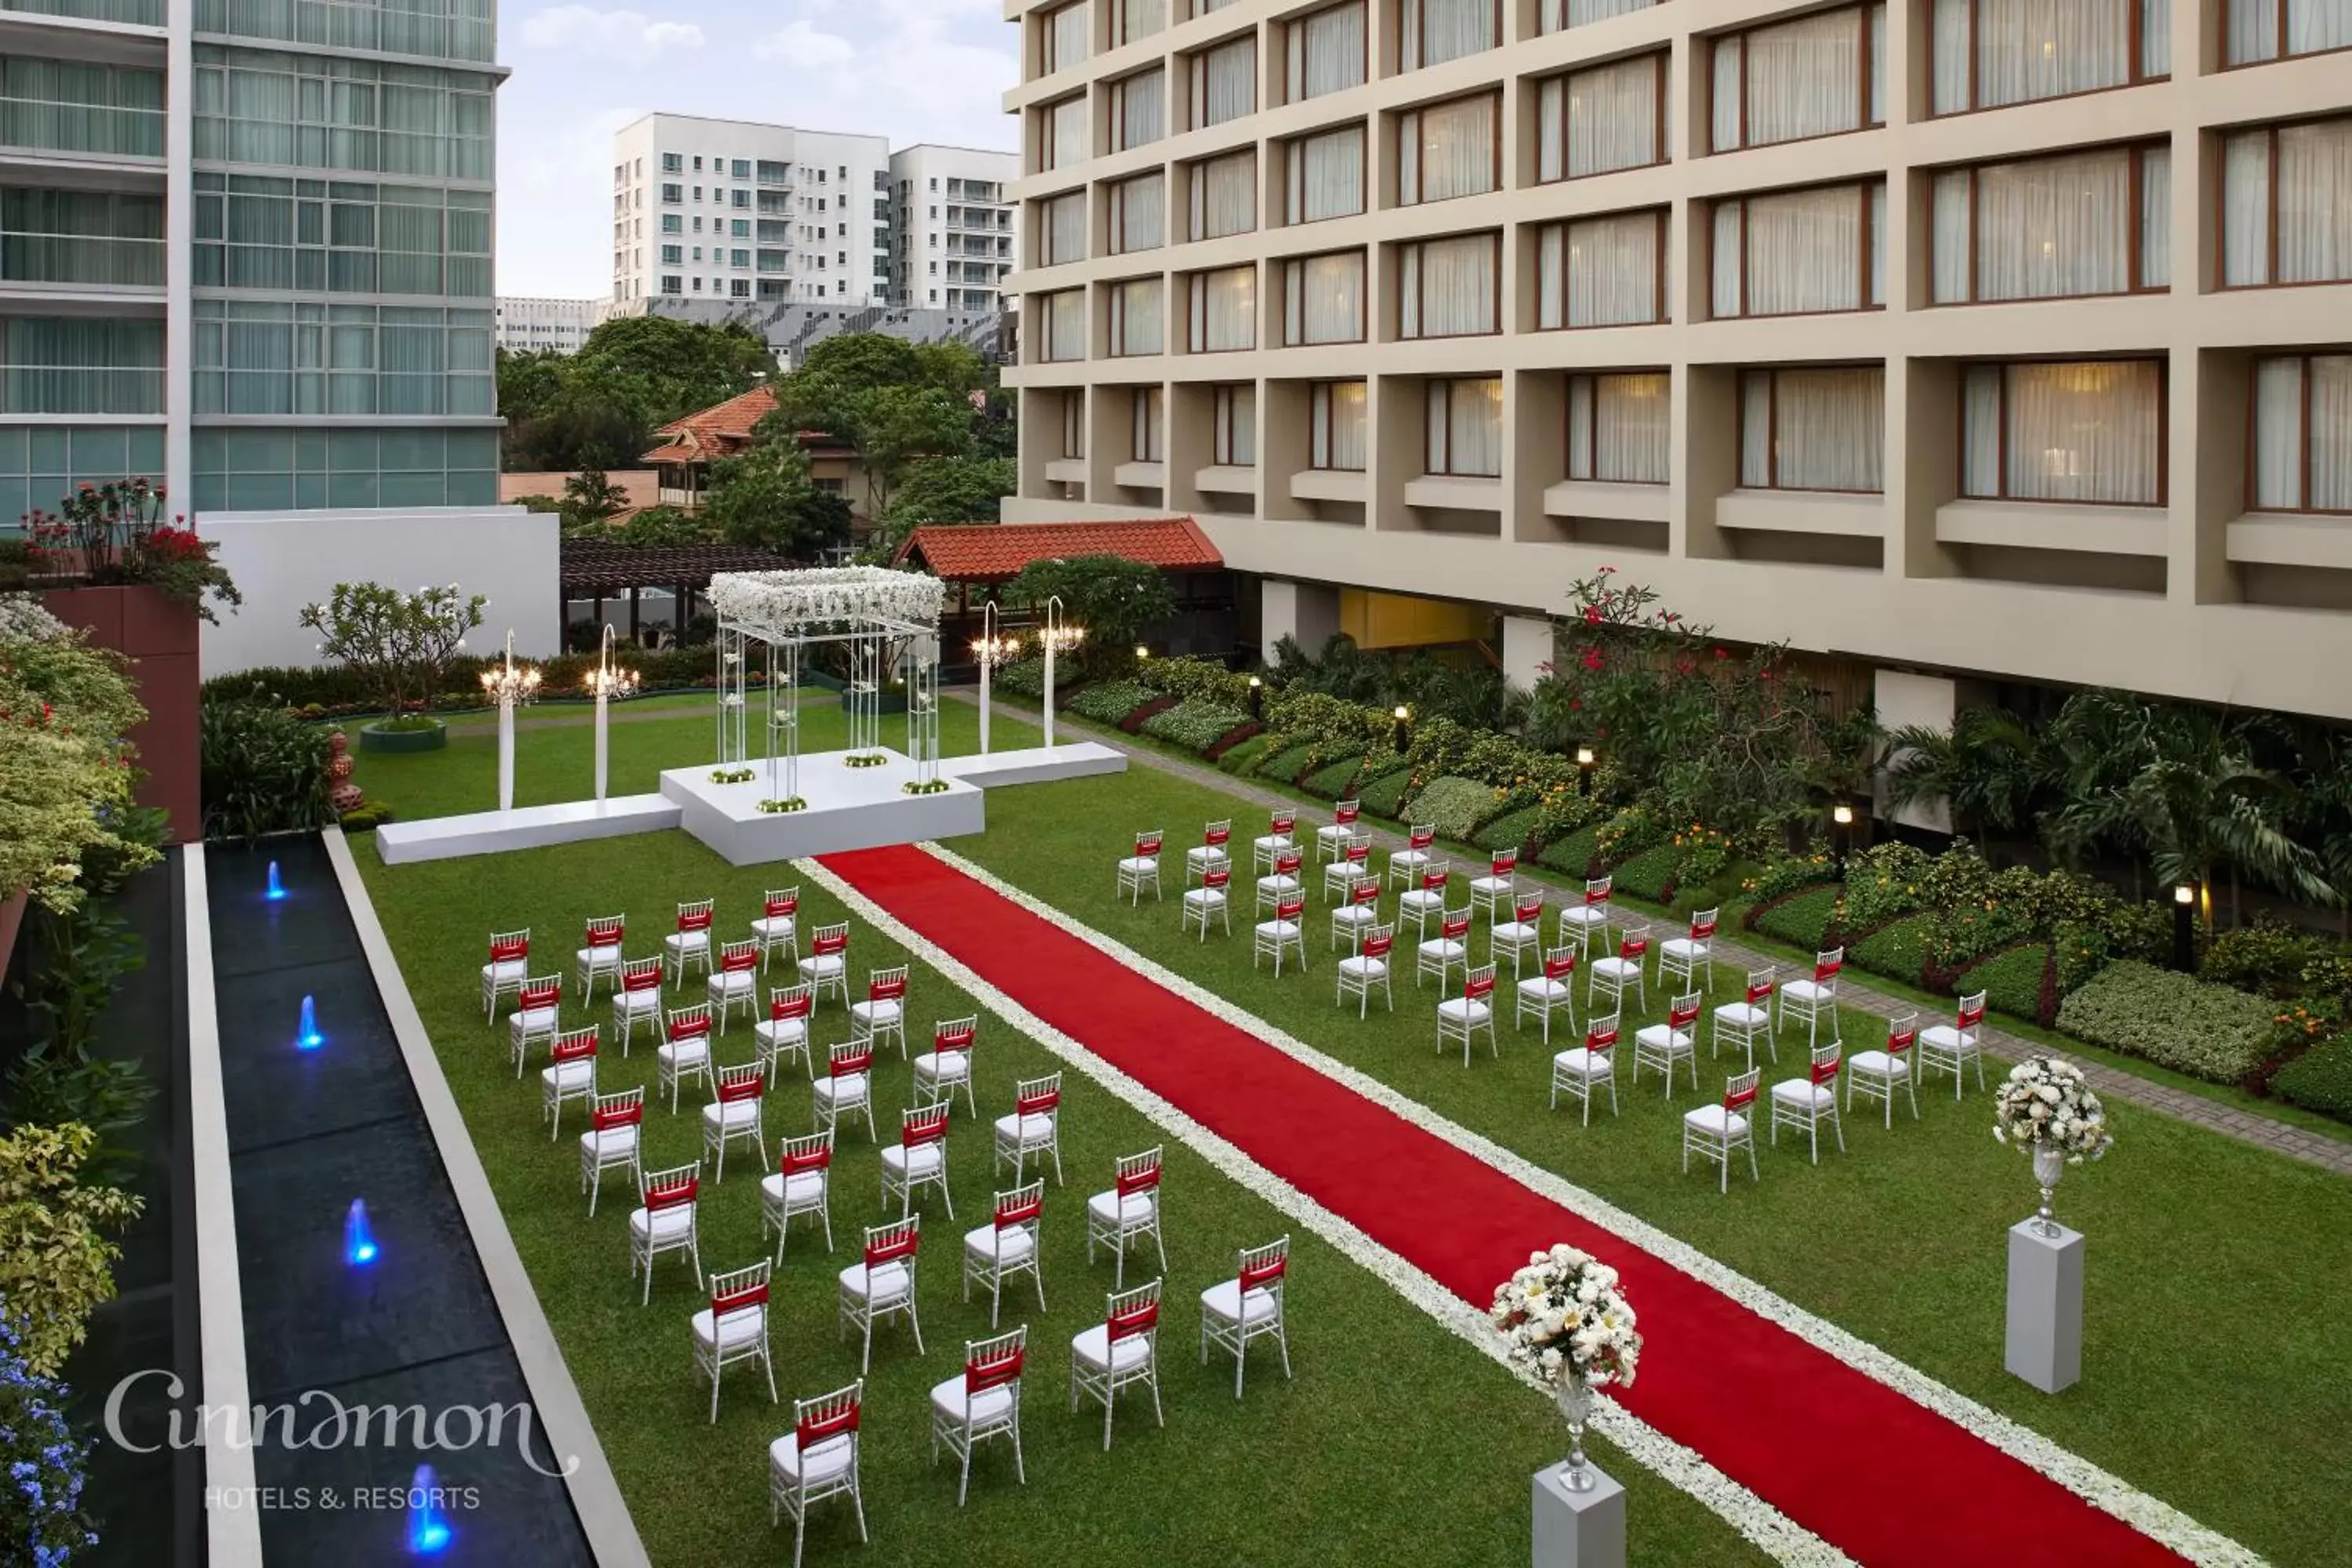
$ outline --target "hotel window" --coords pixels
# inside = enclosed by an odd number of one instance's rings
[[[1284,24],[1286,63],[1286,102],[1295,102],[1362,85],[1367,80],[1368,44],[1366,0],[1349,0]]]
[[[1256,153],[1251,149],[1192,164],[1189,171],[1189,240],[1201,241],[1250,232],[1256,228]]]
[[[1055,266],[1086,259],[1087,246],[1087,196],[1082,189],[1051,198],[1044,203],[1042,265]]]
[[[1883,493],[1885,452],[1885,372],[1881,366],[1778,369],[1743,373],[1741,381],[1740,484],[1744,488]]]
[[[1167,0],[1112,0],[1113,47],[1122,46],[1160,31],[1165,26]]]
[[[1502,0],[1399,0],[1400,44],[1399,71],[1411,71],[1496,47],[1501,40]]]
[[[1061,416],[1061,457],[1065,458],[1082,458],[1086,453],[1086,395],[1083,390],[1072,389],[1059,394]]]
[[[1164,174],[1156,172],[1113,184],[1108,187],[1108,231],[1109,254],[1124,254],[1157,248],[1164,245],[1165,212]]]
[[[1046,15],[1040,23],[1041,51],[1040,74],[1047,76],[1084,62],[1090,54],[1090,6],[1087,0],[1080,0]]]
[[[1351,250],[1286,260],[1282,263],[1284,284],[1284,346],[1360,342],[1365,339],[1365,261],[1362,250]]]
[[[1255,347],[1255,266],[1244,266],[1188,275],[1186,279],[1188,300],[1188,353],[1205,353],[1246,350]]]
[[[1713,39],[1712,151],[1719,153],[1790,142],[1878,126],[1884,123],[1885,5],[1882,3],[1813,14]]]
[[[1713,208],[1711,312],[1717,319],[1880,309],[1885,305],[1885,187],[1884,181],[1717,201]]]
[[[1667,483],[1670,415],[1668,374],[1659,373],[1572,374],[1568,378],[1568,405],[1566,417],[1567,478],[1571,480],[1649,484]]]
[[[1086,357],[1086,315],[1084,289],[1069,289],[1043,296],[1041,346],[1044,363],[1060,363],[1082,360]]]
[[[2352,512],[2352,354],[2269,356],[2255,362],[2248,473],[2248,508],[2254,510]]]
[[[1500,235],[1494,232],[1405,244],[1399,247],[1399,332],[1406,340],[1490,333],[1498,330],[1498,295],[1500,267]]]
[[[1108,333],[1110,356],[1120,357],[1158,354],[1163,353],[1162,306],[1163,294],[1162,280],[1154,277],[1110,285],[1108,299]]]
[[[1654,209],[1544,226],[1538,236],[1538,326],[1541,330],[1654,323],[1664,321],[1665,210]]]
[[[1087,158],[1089,111],[1087,96],[1083,92],[1039,109],[1039,171],[1044,172],[1067,167]]]
[[[1499,378],[1433,380],[1426,384],[1426,435],[1425,472],[1433,476],[1500,478],[1502,445],[1501,414],[1502,383]]]
[[[1538,19],[1540,33],[1549,35],[1651,6],[1661,0],[1539,0]]]
[[[1545,183],[1665,163],[1665,54],[1661,52],[1545,79],[1538,84],[1538,180]]]
[[[1492,192],[1500,186],[1499,95],[1488,93],[1405,111],[1396,117],[1399,205],[1411,205]]]
[[[1187,58],[1190,87],[1191,129],[1203,129],[1255,113],[1256,107],[1256,39],[1253,33]]]
[[[1360,472],[1366,468],[1367,384],[1361,380],[1315,383],[1310,395],[1310,467],[1316,469]]]
[[[1165,71],[1159,67],[1110,82],[1108,115],[1113,151],[1125,151],[1160,140],[1165,133]]]
[[[1255,437],[1255,385],[1243,384],[1215,387],[1213,406],[1213,461],[1217,466],[1253,467],[1256,464]]]
[[[2168,287],[2171,209],[2168,149],[2158,146],[2111,150],[1948,171],[1937,175],[1933,188],[1933,300],[1943,304],[2119,294]]]
[[[2352,280],[2352,117],[2264,128],[2223,137],[2221,212],[2222,283],[2226,287]]]
[[[2168,78],[2171,71],[2171,0],[1933,0],[1929,32],[1931,113],[1942,115],[2051,99]]]
[[[1192,0],[1188,11],[1188,16],[1195,18],[1212,14],[1234,4],[1237,0]]]
[[[1130,458],[1132,461],[1156,463],[1164,461],[1164,393],[1162,387],[1133,388],[1131,405]]]
[[[2223,40],[2227,65],[2236,66],[2352,47],[2352,0],[2225,0],[2227,9]]]
[[[1297,225],[1362,214],[1365,210],[1366,162],[1364,128],[1359,124],[1290,140],[1285,143],[1285,223]]]
[[[1972,498],[2038,501],[2153,506],[2164,504],[2165,379],[2162,363],[2153,360],[1974,364],[1966,370],[1962,395],[1962,495]]]

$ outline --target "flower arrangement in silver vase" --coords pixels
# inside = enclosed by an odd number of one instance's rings
[[[2065,1166],[2102,1159],[2114,1142],[2102,1104],[2077,1066],[2060,1058],[2036,1055],[2018,1063],[1996,1090],[1995,1139],[2031,1154],[2042,1200],[2038,1219],[2042,1235],[2054,1237],[2061,1233],[2053,1213],[2053,1194]]]
[[[1633,1384],[1642,1344],[1633,1310],[1622,1295],[1617,1270],[1582,1251],[1564,1244],[1531,1255],[1528,1262],[1496,1289],[1489,1318],[1508,1342],[1508,1358],[1552,1390],[1571,1434],[1565,1485],[1571,1490],[1591,1490],[1595,1484],[1586,1464],[1582,1439],[1599,1386]]]

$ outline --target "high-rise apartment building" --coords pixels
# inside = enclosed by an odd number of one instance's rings
[[[1003,306],[1003,287],[1016,267],[1018,248],[1014,211],[1007,188],[1020,170],[1017,153],[919,143],[890,154],[893,206],[891,226],[892,303],[903,308],[994,313]]]
[[[494,504],[499,443],[491,351],[495,26],[491,0],[47,0],[7,6],[0,49],[5,171],[0,174],[1,527],[86,481],[154,475],[199,510]]]
[[[1021,10],[1024,149],[1020,480],[1008,521],[1188,513],[1258,586],[1264,643],[1289,631],[1311,646],[1387,595],[1495,612],[1509,672],[1533,675],[1570,581],[1610,564],[1729,638],[1790,642],[1876,677],[1883,718],[1944,719],[1970,678],[2088,684],[2352,718],[2352,8],[2333,0],[1916,0],[1804,6],[1755,0],[1348,0],[1311,8],[1268,0],[1078,0]]]
[[[578,351],[601,317],[608,301],[593,299],[499,296],[495,304],[496,346],[512,352],[550,351],[567,354]]]
[[[885,303],[888,291],[890,163],[887,138],[654,112],[615,132],[613,157],[613,298],[616,304],[653,297],[863,306]]]

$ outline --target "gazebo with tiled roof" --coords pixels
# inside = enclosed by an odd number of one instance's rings
[[[655,433],[661,442],[639,459],[657,468],[660,500],[692,510],[699,507],[708,487],[710,463],[740,455],[751,446],[757,426],[777,407],[774,391],[764,384],[659,427]],[[819,487],[842,495],[858,516],[866,500],[863,468],[855,447],[822,431],[800,431],[800,446],[811,459],[813,478]]]

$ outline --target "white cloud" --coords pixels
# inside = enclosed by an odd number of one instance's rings
[[[653,20],[641,12],[626,9],[604,11],[582,5],[565,5],[537,12],[523,23],[523,40],[531,47],[552,49],[574,49],[617,58],[631,58],[671,48],[700,48],[705,39],[697,24]]]
[[[756,42],[753,50],[755,58],[765,60],[776,60],[802,67],[821,67],[839,64],[849,60],[856,52],[847,40],[833,34],[819,31],[804,19],[797,19]]]

